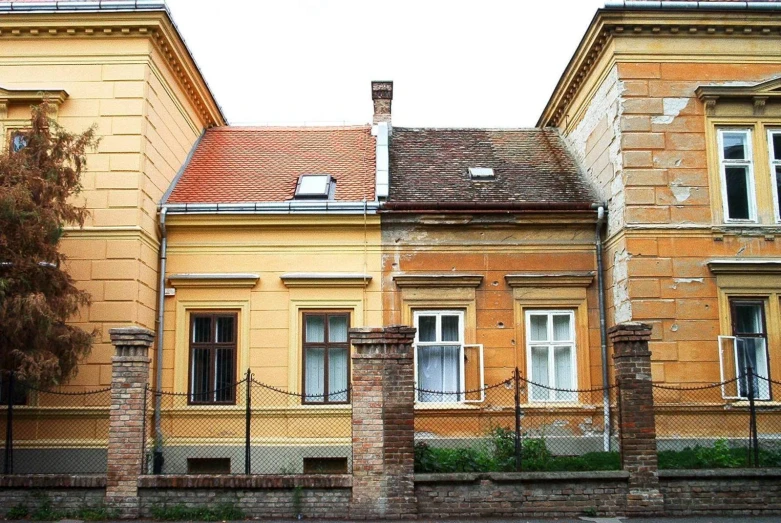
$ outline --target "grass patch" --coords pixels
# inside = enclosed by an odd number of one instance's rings
[[[749,452],[747,448],[741,448],[731,447],[727,440],[721,439],[715,441],[713,446],[702,446],[688,447],[678,451],[659,451],[658,456],[658,465],[660,469],[703,469],[726,468],[740,468],[749,467]],[[771,450],[759,449],[759,465],[763,467],[781,467],[781,450]]]
[[[153,518],[157,520],[173,521],[188,520],[213,521],[238,520],[244,519],[244,515],[241,510],[231,503],[223,503],[212,506],[192,507],[181,504],[174,505],[152,506],[150,510]]]

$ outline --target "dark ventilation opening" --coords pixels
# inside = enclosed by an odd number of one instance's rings
[[[309,458],[303,458],[303,466],[305,474],[344,474],[348,473],[347,458],[331,457],[327,458],[321,457],[311,457]]]
[[[187,458],[187,474],[231,474],[231,467],[230,458]]]

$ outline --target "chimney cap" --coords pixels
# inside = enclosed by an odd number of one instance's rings
[[[372,100],[384,99],[393,100],[393,81],[371,81],[372,91]]]

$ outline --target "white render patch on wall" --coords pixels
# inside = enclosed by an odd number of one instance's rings
[[[608,203],[608,236],[617,231],[623,226],[625,201],[624,196],[623,161],[621,153],[621,116],[623,112],[622,94],[625,90],[624,83],[619,79],[617,66],[613,66],[594,95],[582,119],[571,133],[566,137],[576,157],[586,171],[586,176],[600,199]]]
[[[632,306],[629,294],[628,285],[628,262],[632,255],[623,249],[614,253],[613,268],[613,283],[612,288],[613,292],[614,314],[614,324],[632,321]]]
[[[653,124],[667,125],[671,124],[684,108],[687,106],[691,99],[687,97],[681,98],[663,98],[663,115],[654,116],[650,119]]]

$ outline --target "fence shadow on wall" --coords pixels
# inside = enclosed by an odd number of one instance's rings
[[[324,395],[290,392],[258,382],[248,370],[243,379],[231,385],[195,394],[147,390],[145,420],[147,437],[144,452],[143,474],[267,474],[350,473],[352,468],[352,424],[349,389]],[[160,401],[159,423],[154,419],[155,404]]]

